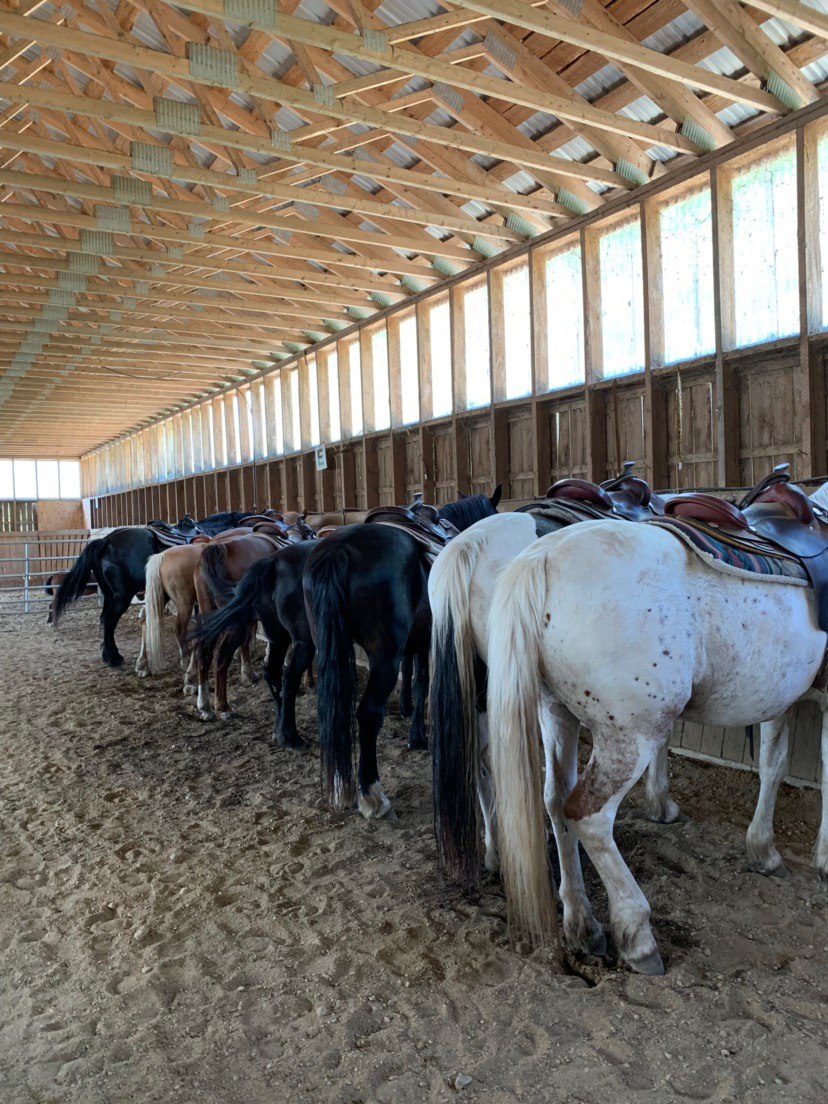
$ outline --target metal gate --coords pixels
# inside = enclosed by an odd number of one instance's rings
[[[46,582],[51,576],[66,573],[86,546],[91,536],[89,529],[57,532],[21,532],[0,534],[0,614],[40,612],[45,614],[52,599],[45,591]],[[98,602],[97,585],[91,578],[88,592],[82,600]]]

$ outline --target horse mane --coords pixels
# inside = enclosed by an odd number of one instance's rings
[[[441,516],[455,525],[458,530],[464,530],[480,520],[497,512],[487,495],[472,495],[440,507],[438,512]]]

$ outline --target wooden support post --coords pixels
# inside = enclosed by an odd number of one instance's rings
[[[826,473],[826,394],[823,356],[814,354],[809,337],[813,329],[821,328],[821,272],[819,230],[818,130],[816,124],[810,128],[800,127],[796,133],[797,169],[797,220],[800,336],[799,345],[799,362],[795,383],[796,407],[801,429],[800,459],[797,465],[797,474],[801,479]]]
[[[732,201],[728,177],[714,167],[710,173],[713,240],[713,267],[716,352],[715,367],[715,435],[717,466],[717,480],[720,486],[738,486],[741,482],[738,384],[734,364],[725,354],[735,343],[734,278]]]
[[[601,329],[600,269],[597,233],[590,233],[582,229],[580,233],[582,262],[582,284],[585,327],[585,413],[587,478],[598,484],[607,478],[607,458],[606,397],[605,392],[595,390],[594,383],[603,373]]]
[[[658,211],[654,204],[643,203],[640,208],[643,281],[645,389],[644,396],[644,426],[646,471],[642,473],[654,488],[666,489],[669,483],[667,397],[665,389],[653,377],[654,370],[662,367],[664,356],[662,270],[661,246]],[[619,470],[626,457],[617,457],[616,465]]]

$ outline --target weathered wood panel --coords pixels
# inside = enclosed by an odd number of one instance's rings
[[[507,443],[507,456],[506,479],[507,484],[504,488],[504,497],[515,499],[531,499],[535,493],[536,470],[533,414],[531,406],[524,406],[519,408],[497,413],[499,419],[505,419],[504,429]]]
[[[681,377],[680,383],[673,378],[666,388],[668,473],[669,487],[675,489],[715,486],[717,481],[714,424],[715,414],[714,375],[712,367],[709,372]]]
[[[406,497],[407,501],[412,501],[416,493],[422,493],[423,487],[421,442],[419,432],[416,428],[407,432],[405,444],[405,475]]]
[[[436,505],[441,505],[457,499],[454,439],[453,425],[440,426],[430,429],[428,433],[431,443],[430,453],[432,458],[433,481]]]
[[[549,432],[548,436],[550,453],[548,458],[549,474],[547,485],[564,478],[571,477],[585,478],[587,473],[586,412],[584,399],[578,399],[564,402],[554,402],[548,406]],[[541,493],[546,490],[544,470],[539,472],[539,482]]]
[[[795,371],[797,360],[796,351],[787,351],[772,357],[766,353],[758,360],[746,359],[739,364],[738,383],[740,425],[739,446],[740,481],[745,486],[752,486],[780,463],[790,463],[793,478],[797,478],[797,461],[800,445],[800,435],[795,412],[796,408]]]
[[[645,390],[643,385],[631,387],[619,383],[606,392],[606,447],[607,469],[609,473],[619,472],[626,461],[635,461],[636,473],[642,478],[649,480],[651,476],[647,459],[647,447],[645,423]],[[618,419],[618,426],[616,429],[616,414]]]
[[[377,494],[380,505],[395,505],[394,474],[393,451],[391,437],[378,440],[376,450],[377,478]]]

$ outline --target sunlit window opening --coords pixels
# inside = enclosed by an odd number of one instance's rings
[[[451,313],[448,297],[444,297],[428,306],[429,334],[429,365],[432,403],[431,416],[436,418],[450,415],[452,411],[452,362],[451,339]]]
[[[618,376],[644,370],[644,356],[643,275],[640,222],[637,217],[603,233],[599,240],[602,357],[604,377]]]
[[[348,347],[348,357],[351,407],[351,434],[355,436],[361,434],[363,430],[362,392],[361,377],[361,362],[359,340],[353,340]]]
[[[302,444],[301,435],[300,397],[298,369],[291,369],[288,377],[290,392],[291,432],[290,451],[296,451],[300,449]]]
[[[317,365],[315,358],[308,358],[308,379],[310,414],[310,445],[314,447],[320,443],[319,399]]]
[[[338,359],[335,347],[327,355],[326,360],[328,399],[329,437],[331,441],[338,441],[341,437],[341,414],[339,392],[339,382]]]
[[[384,326],[371,333],[371,357],[374,409],[374,430],[380,430],[387,429],[390,425],[390,401],[388,347],[387,328]]]
[[[566,387],[584,380],[584,325],[581,251],[579,244],[550,255],[546,260],[545,280],[547,327],[547,385],[549,389]]]
[[[207,435],[202,437],[202,457],[205,470],[213,470],[216,466],[214,447],[215,435],[214,412],[212,403],[207,403],[202,410],[202,431],[203,431],[206,417]]]
[[[216,434],[214,438],[216,443],[215,458],[217,468],[223,468],[228,464],[227,441],[226,414],[224,401],[220,398],[215,401],[214,408]]]
[[[0,462],[0,500],[5,501],[21,500],[30,501],[41,499],[77,499],[81,497],[80,478],[80,465],[78,461],[36,460],[2,458]]]
[[[531,393],[532,379],[532,357],[531,338],[532,334],[529,266],[524,263],[507,270],[502,278],[504,353],[505,385],[505,398],[522,397]]]
[[[256,402],[258,410],[259,428],[259,446],[256,450],[257,458],[263,458],[267,455],[268,443],[267,416],[265,390],[265,386],[264,381],[259,381],[255,390]]]
[[[712,202],[709,187],[699,187],[690,194],[685,194],[667,201],[659,210],[659,230],[661,245],[661,277],[663,300],[664,357],[667,364],[698,357],[715,352],[715,337]]]
[[[462,312],[463,316],[463,334],[465,358],[465,405],[468,410],[487,405],[491,400],[491,357],[489,311],[489,299],[487,282],[483,280],[463,292]]]
[[[796,333],[799,327],[796,180],[796,153],[792,149],[776,153],[734,173],[731,179],[733,231],[734,303],[735,345],[745,346]]]
[[[409,425],[419,420],[420,412],[418,358],[418,337],[416,313],[412,312],[403,318],[398,325],[397,334],[399,344],[401,415],[403,425]]]
[[[274,414],[273,418],[275,433],[275,441],[270,442],[274,455],[283,455],[285,451],[284,423],[281,378],[277,372],[271,379],[269,383]]]

